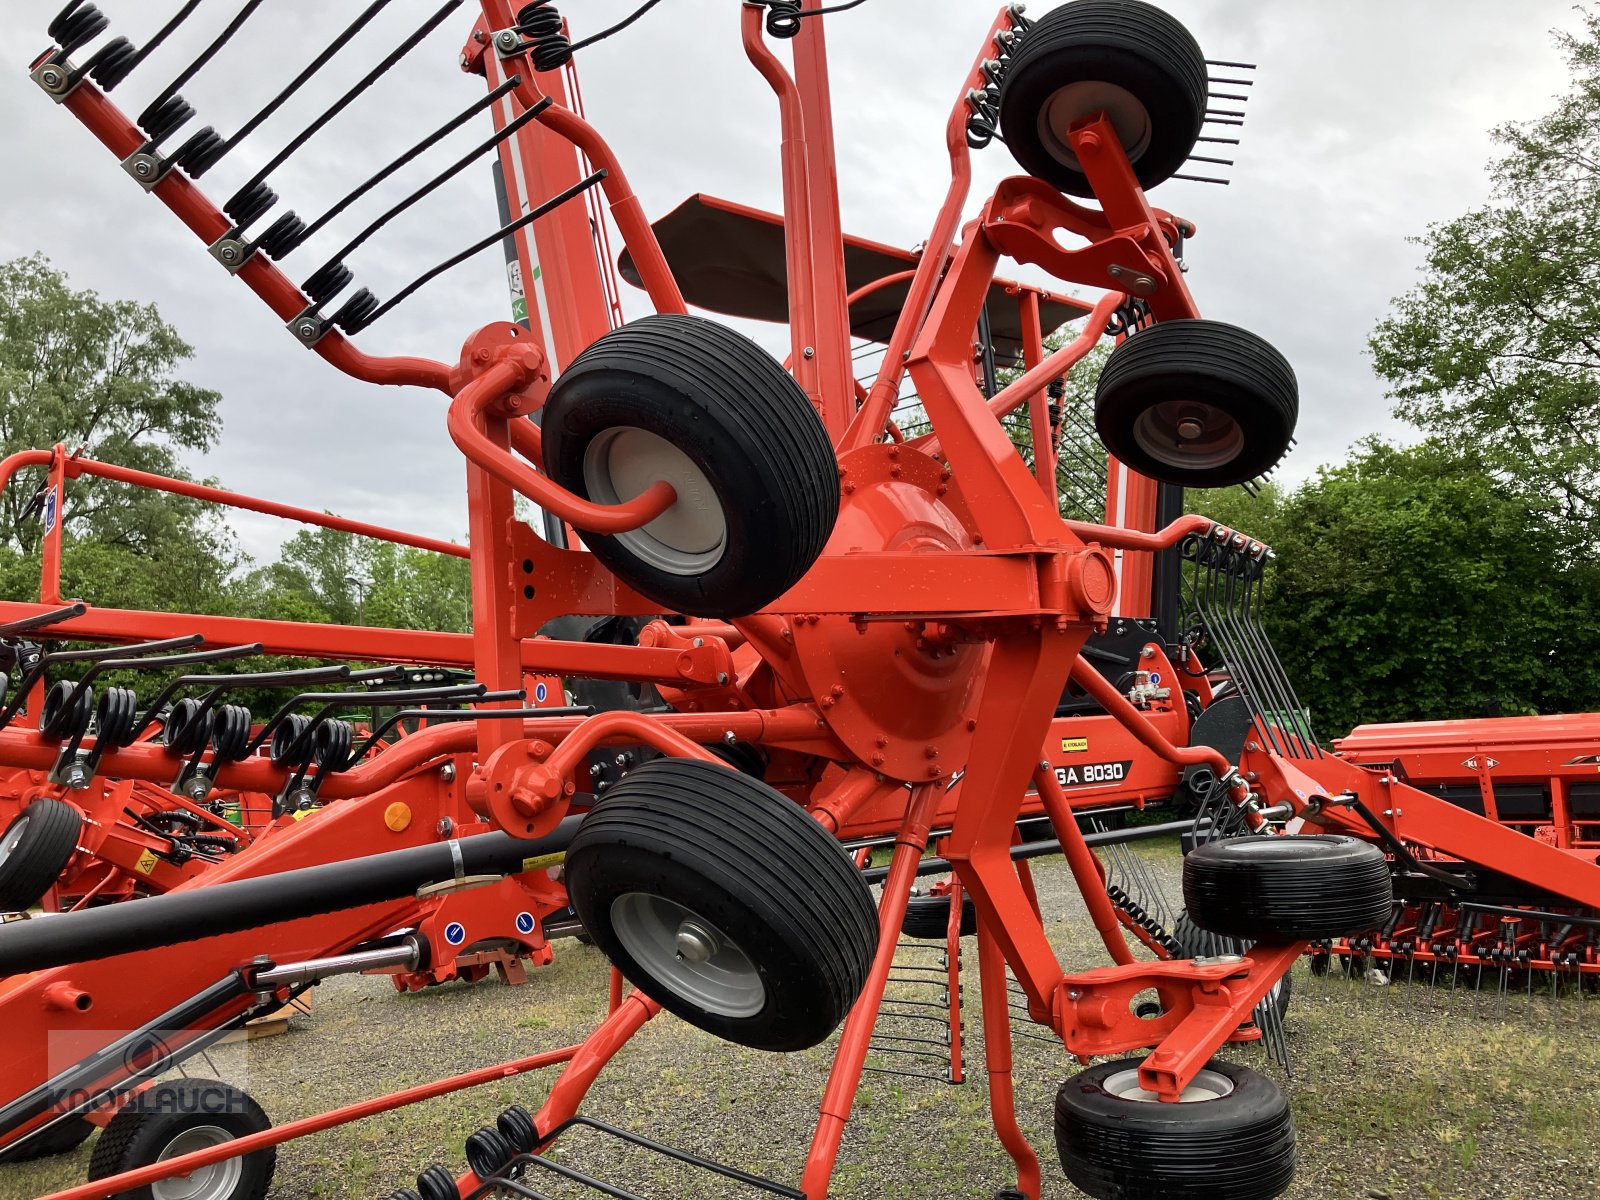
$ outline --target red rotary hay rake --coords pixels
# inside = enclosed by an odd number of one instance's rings
[[[479,876],[558,902],[547,872],[561,854],[565,893],[617,969],[610,1015],[583,1043],[275,1128],[236,1094],[204,1135],[175,1116],[171,1084],[136,1097],[107,1127],[93,1182],[61,1197],[111,1196],[178,1174],[220,1196],[260,1195],[280,1141],[487,1079],[566,1063],[537,1112],[514,1106],[468,1141],[466,1175],[429,1166],[409,1197],[537,1196],[550,1174],[629,1197],[540,1153],[575,1124],[598,1128],[774,1195],[824,1197],[871,1042],[918,863],[934,834],[975,914],[991,1113],[1017,1177],[1002,1195],[1038,1196],[1041,1169],[1012,1108],[1007,971],[1030,1018],[1081,1059],[1150,1050],[1071,1077],[1056,1101],[1057,1148],[1069,1178],[1095,1196],[1276,1196],[1289,1184],[1295,1144],[1285,1099],[1265,1077],[1211,1057],[1225,1041],[1258,1037],[1250,1015],[1309,940],[1345,937],[1390,911],[1388,866],[1362,841],[1282,833],[1292,818],[1350,825],[1317,777],[1363,795],[1370,777],[1314,754],[1298,729],[1286,742],[1264,714],[1292,711],[1241,678],[1263,746],[1247,748],[1247,773],[1187,735],[1212,687],[1187,655],[1164,696],[1155,669],[1119,688],[1085,652],[1123,595],[1147,594],[1154,555],[1178,546],[1223,585],[1260,568],[1265,548],[1197,516],[1158,525],[1154,484],[1242,483],[1272,466],[1288,446],[1298,405],[1292,371],[1259,337],[1200,317],[1179,262],[1190,224],[1148,204],[1144,191],[1177,173],[1210,121],[1208,65],[1186,30],[1157,9],[1124,0],[1075,0],[1031,23],[1009,5],[990,23],[946,126],[952,180],[921,256],[857,284],[839,223],[822,11],[786,0],[741,5],[744,49],[778,97],[783,136],[782,294],[794,350],[787,370],[732,329],[686,313],[686,304],[756,306],[760,291],[694,268],[646,220],[615,155],[578,109],[566,26],[551,4],[486,0],[462,61],[490,93],[311,222],[277,207],[267,176],[458,6],[449,2],[217,207],[199,184],[386,5],[379,0],[232,137],[201,127],[179,91],[258,7],[254,0],[131,121],[109,98],[197,7],[191,2],[137,48],[81,2],[59,15],[32,76],[283,321],[294,338],[355,379],[445,392],[449,434],[466,457],[474,605],[472,635],[419,634],[23,604],[0,607],[9,632],[123,643],[198,636],[212,655],[238,646],[333,659],[470,665],[482,689],[468,719],[438,723],[359,761],[327,713],[284,736],[289,759],[192,747],[210,790],[281,797],[314,785],[319,812],[166,894],[0,929],[0,971],[13,973],[7,1014],[66,1037],[121,1025],[124,1039],[84,1043],[69,1073],[51,1075],[42,1048],[7,1044],[14,1076],[39,1084],[0,1109],[4,1137],[35,1135],[124,1090],[149,1074],[157,1030],[180,1031],[173,1051],[327,973],[418,952],[392,932],[415,919],[419,891],[470,905]],[[528,320],[472,332],[455,364],[363,354],[350,340],[461,255],[378,301],[343,261],[408,203],[393,207],[295,285],[282,264],[367,191],[487,107],[513,218],[469,252],[516,237]],[[776,1052],[816,1045],[844,1025],[798,1189],[687,1156],[578,1112],[599,1071],[662,1008],[731,1042]],[[1207,820],[1272,835],[1223,839],[1192,857],[1185,897],[1196,924],[1257,943],[1242,953],[1136,961],[1121,930],[1156,925],[1115,904],[1044,746],[1068,679],[1149,762],[1209,769]],[[1098,382],[1096,421],[1132,503],[1116,527],[1060,518],[1048,387],[1113,326],[1123,339]],[[1115,965],[1063,972],[1012,843],[1031,784]],[[48,727],[0,729],[0,763],[51,772],[93,756],[88,776],[170,785],[174,761],[166,746],[83,730],[63,740]],[[667,710],[552,714],[518,708],[529,674],[632,682],[658,689]],[[1107,293],[1073,345],[1043,354],[1047,294],[995,279],[1002,256]],[[625,324],[595,250],[602,194],[655,314]],[[973,150],[1000,135],[1029,175],[1006,179],[964,226]],[[886,833],[895,845],[878,904],[839,841]],[[631,645],[547,635],[571,615],[641,620]],[[873,315],[885,351],[870,389],[853,378],[851,332]],[[154,1019],[123,983],[159,970],[184,999]],[[906,439],[890,419],[903,378],[914,385],[932,432]],[[1007,387],[979,390],[1009,329],[1024,371]],[[1036,473],[1019,456],[999,418],[1027,409]],[[546,539],[514,516],[519,494],[548,515]],[[1253,631],[1250,612],[1224,604],[1215,615]],[[441,829],[461,804],[480,822]],[[793,42],[792,73],[770,41]],[[319,955],[386,938],[333,962]],[[1271,671],[1270,650],[1237,663]],[[721,233],[751,235],[748,213]]]

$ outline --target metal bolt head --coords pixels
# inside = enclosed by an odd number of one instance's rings
[[[134,165],[134,169],[135,173],[142,177],[147,177],[151,175],[153,171],[153,164],[147,160],[139,160]]]
[[[515,30],[508,29],[500,32],[495,36],[495,46],[502,52],[515,52],[521,44],[521,39]]]
[[[446,763],[441,767],[439,772],[441,780],[446,782],[450,782],[454,780],[456,776],[456,769],[453,763]]]
[[[453,819],[448,816],[440,818],[436,826],[436,831],[439,836],[444,837],[449,837],[453,832],[455,827]]]
[[[730,746],[737,744],[737,737],[733,731],[729,730],[723,736],[723,741]]]
[[[716,676],[716,682],[720,685],[726,685],[730,679],[726,672],[718,672]]]
[[[224,261],[231,262],[235,261],[238,257],[238,248],[233,245],[225,245],[219,249],[219,255]]]
[[[803,349],[803,356],[808,360],[815,357],[815,348],[808,346]]]
[[[297,327],[297,331],[301,337],[309,339],[314,336],[316,332],[316,328],[315,324],[309,321],[304,321]]]
[[[703,638],[697,637],[692,640],[692,646],[697,649],[703,647],[705,643]]]
[[[686,920],[680,923],[675,936],[675,956],[680,960],[695,963],[706,963],[719,949],[715,935],[707,928],[692,920]]]
[[[48,67],[39,74],[40,82],[47,88],[51,90],[58,90],[65,84],[67,75],[57,67]]]
[[[1201,436],[1204,431],[1204,426],[1199,420],[1192,418],[1186,418],[1179,421],[1176,426],[1176,431],[1179,437],[1185,440],[1193,440]]]

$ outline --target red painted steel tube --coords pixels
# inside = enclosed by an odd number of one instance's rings
[[[1121,293],[1108,293],[1095,305],[1078,337],[1040,362],[1004,388],[987,402],[988,410],[998,419],[1009,414],[1038,394],[1048,383],[1064,374],[1094,348],[1104,335],[1105,326],[1115,311],[1127,298]],[[911,446],[931,455],[940,455],[941,447],[936,434],[929,434],[911,441]]]
[[[762,40],[765,5],[746,2],[742,5],[741,32],[746,55],[773,90],[779,102],[782,135],[781,154],[785,244],[792,369],[796,380],[821,413],[826,414],[819,358],[816,351],[818,294],[814,282],[810,186],[804,115],[799,90],[793,78]]]
[[[355,378],[377,384],[422,386],[449,393],[449,367],[436,361],[410,357],[375,357],[359,351],[336,330],[329,330],[317,343],[314,351],[339,370]],[[77,87],[63,103],[121,162],[141,147],[145,137],[97,87],[85,85]],[[153,188],[153,193],[209,247],[230,230],[232,223],[181,170],[173,169]],[[263,253],[255,253],[238,272],[238,276],[285,323],[307,309],[310,300]]]
[[[961,211],[970,190],[972,174],[970,150],[966,142],[967,94],[985,61],[994,55],[993,38],[1011,23],[1008,8],[1002,8],[993,21],[946,125],[946,143],[951,165],[951,181],[908,292],[907,298],[884,353],[882,366],[867,399],[837,445],[841,453],[876,441],[890,416],[905,367],[905,357],[928,312],[935,288],[944,272],[960,222]]]
[[[1003,953],[984,921],[980,918],[977,934],[982,1012],[985,1041],[985,1058],[992,1122],[1001,1143],[1017,1167],[1017,1189],[1029,1200],[1039,1200],[1042,1179],[1038,1157],[1017,1123],[1012,1074],[1012,1051],[1009,1002]]]
[[[53,522],[45,531],[41,551],[41,575],[40,598],[42,603],[59,604],[61,600],[61,573],[65,508],[65,448],[59,444],[54,449],[48,474],[46,506],[50,495],[54,495],[55,513]]]
[[[172,478],[96,460],[64,456],[62,468],[67,479],[88,475],[321,527],[462,558],[470,557],[470,549],[465,546],[217,488],[191,481]],[[21,451],[0,462],[0,491],[7,487],[18,468],[52,460],[48,451]]]
[[[525,382],[524,368],[515,362],[502,360],[464,387],[450,405],[446,424],[452,439],[469,460],[546,510],[584,531],[610,535],[636,529],[657,518],[677,500],[672,485],[658,481],[636,498],[617,505],[598,505],[572,494],[495,444],[487,434],[485,409]]]
[[[662,1010],[659,1004],[635,990],[629,993],[621,1003],[570,1056],[569,1064],[562,1072],[534,1119],[536,1129],[552,1130],[573,1116],[599,1073],[629,1039],[649,1020]]]
[[[1203,515],[1186,515],[1154,534],[1087,522],[1063,519],[1063,524],[1086,543],[1094,542],[1109,548],[1132,550],[1161,550],[1174,546],[1191,534],[1206,534],[1217,524]]]
[[[1034,460],[1035,475],[1046,496],[1059,505],[1055,435],[1049,416],[1048,396],[1044,389],[1037,389],[1029,396],[1028,401]],[[1023,360],[1025,370],[1037,367],[1044,357],[1038,293],[1024,289],[1019,296],[1019,303],[1023,342]]]
[[[946,992],[949,1004],[949,1033],[950,1083],[964,1082],[962,1024],[962,993],[960,973],[961,933],[964,905],[964,893],[959,877],[952,875],[949,896],[949,910],[946,933]]]
[[[801,1186],[809,1200],[826,1200],[828,1187],[844,1130],[851,1112],[909,900],[917,864],[926,848],[931,821],[943,796],[943,786],[937,783],[918,786],[900,829],[879,906],[880,929],[878,947],[868,979],[846,1020],[825,1091]]]
[[[1169,741],[1108,681],[1081,654],[1076,657],[1070,673],[1071,679],[1079,685],[1142,744],[1165,760],[1181,766],[1204,764],[1217,770],[1219,779],[1229,773],[1232,768],[1225,756],[1215,749],[1208,747],[1177,747]],[[1054,777],[1051,773],[1049,782],[1054,785]]]
[[[1114,906],[1105,889],[1105,879],[1098,860],[1088,846],[1072,812],[1070,804],[1051,767],[1046,764],[1035,769],[1033,776],[1035,787],[1058,838],[1064,855],[1092,920],[1113,960],[1121,965],[1137,961],[1124,937]]]
[[[443,1095],[572,1060],[582,1049],[577,1045],[484,1068],[353,1104],[143,1167],[55,1193],[42,1200],[107,1200],[125,1192],[132,1192],[158,1180],[172,1178],[227,1159],[238,1157],[301,1137]]]

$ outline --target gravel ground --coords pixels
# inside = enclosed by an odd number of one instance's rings
[[[1300,1135],[1300,1170],[1289,1196],[1307,1200],[1446,1198],[1450,1200],[1570,1200],[1595,1196],[1600,1167],[1600,1101],[1590,1082],[1600,1074],[1600,999],[1469,991],[1404,984],[1386,988],[1311,975],[1299,966],[1288,1021],[1293,1079],[1255,1047],[1230,1047],[1225,1055],[1268,1072],[1291,1094]],[[568,941],[558,944],[556,961],[520,989],[491,982],[400,996],[384,979],[335,979],[318,988],[313,1015],[296,1018],[290,1033],[228,1052],[215,1065],[245,1085],[279,1122],[453,1073],[577,1041],[604,1015],[607,971],[597,950]],[[660,1017],[619,1054],[591,1092],[584,1111],[610,1122],[791,1184],[798,1183],[833,1045],[786,1057],[731,1048],[669,1017]],[[845,1199],[988,1197],[1009,1182],[1006,1159],[988,1126],[980,1024],[975,1005],[966,1022],[968,1081],[961,1085],[867,1074],[839,1158],[832,1195]],[[554,1072],[490,1084],[290,1143],[281,1149],[273,1194],[277,1199],[383,1197],[432,1161],[461,1170],[463,1138],[512,1100],[535,1109]],[[624,1147],[599,1134],[579,1129],[559,1146],[560,1159],[655,1198],[755,1196],[759,1193]],[[1056,1166],[1050,1122],[1054,1089],[1072,1069],[1058,1046],[1018,1038],[1015,1071],[1019,1119],[1044,1163],[1045,1198],[1078,1196]],[[1077,970],[1106,960],[1060,860],[1036,864],[1041,898],[1062,962]],[[34,1197],[81,1181],[92,1143],[70,1156],[0,1169],[0,1197]],[[1146,843],[1136,850],[1172,898],[1179,894],[1177,845]],[[967,993],[977,1000],[976,952],[968,939],[964,967]],[[551,1196],[594,1196],[551,1186]],[[928,959],[906,951],[905,964]]]

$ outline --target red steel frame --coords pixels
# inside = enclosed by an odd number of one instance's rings
[[[1107,296],[1077,343],[1042,359],[1035,311],[1026,374],[987,404],[973,381],[972,331],[1002,255],[1069,281],[1102,287],[1114,264],[1155,281],[1147,299],[1157,320],[1198,315],[1174,257],[1176,219],[1149,206],[1103,116],[1080,123],[1068,135],[1104,207],[1094,211],[1029,178],[1007,179],[953,245],[971,181],[964,100],[1010,11],[997,14],[946,128],[953,176],[875,385],[858,410],[851,375],[822,20],[803,21],[791,74],[762,42],[761,6],[744,5],[744,46],[780,100],[796,372],[837,442],[844,492],[839,535],[798,586],[763,612],[730,623],[654,624],[636,647],[602,647],[535,637],[555,614],[648,615],[654,608],[583,553],[546,544],[513,517],[518,492],[580,531],[636,529],[675,499],[665,483],[620,506],[593,506],[541,474],[535,413],[566,354],[609,324],[602,285],[537,332],[498,322],[469,337],[457,364],[368,356],[331,331],[314,348],[340,371],[370,382],[430,387],[451,395],[448,431],[466,456],[475,631],[469,636],[303,627],[285,623],[91,609],[61,633],[118,640],[199,629],[211,643],[260,641],[273,651],[341,658],[395,657],[472,666],[490,690],[517,689],[526,670],[648,681],[676,691],[680,712],[652,718],[629,713],[438,726],[325,783],[326,813],[282,835],[286,867],[326,860],[337,840],[313,835],[317,825],[348,824],[354,841],[400,845],[428,839],[420,821],[385,842],[354,831],[400,800],[424,812],[446,762],[457,766],[463,799],[496,826],[531,837],[554,829],[576,790],[572,772],[597,744],[645,744],[669,754],[710,758],[700,743],[732,735],[813,765],[776,781],[837,834],[854,833],[858,816],[898,809],[895,849],[879,913],[884,935],[865,990],[845,1023],[802,1184],[810,1197],[823,1197],[856,1090],[918,857],[942,813],[952,824],[945,851],[977,907],[994,1123],[1027,1196],[1038,1195],[1038,1163],[1016,1126],[1010,1092],[1002,963],[1017,977],[1034,1019],[1057,1032],[1069,1053],[1092,1056],[1157,1045],[1140,1070],[1143,1083],[1170,1101],[1240,1025],[1302,947],[1258,948],[1239,963],[1134,962],[1066,794],[1039,753],[1069,673],[1144,750],[1170,765],[1230,766],[1215,751],[1182,748],[1188,722],[1180,707],[1165,718],[1137,711],[1080,656],[1091,629],[1104,626],[1117,592],[1112,554],[1166,548],[1208,522],[1192,517],[1157,533],[1062,521],[1046,476],[1027,472],[995,415],[1027,403],[1038,446],[1049,442],[1041,390],[1094,343],[1121,295]],[[496,61],[477,37],[469,45],[491,82],[515,71],[514,109],[556,99],[537,119],[546,138],[506,151],[549,187],[568,177],[576,153],[603,170],[609,209],[657,311],[683,312],[682,296],[619,162],[599,134],[564,102],[560,76],[535,72],[525,50]],[[1031,780],[1116,965],[1068,975],[1057,962],[1009,846]],[[631,992],[571,1058],[536,1119],[546,1130],[574,1114],[601,1067],[659,1007]],[[141,135],[103,94],[85,84],[63,102],[119,159],[139,148]],[[927,408],[939,442],[905,447],[881,442],[903,362]],[[208,245],[227,231],[227,219],[178,171],[152,189]],[[909,730],[896,719],[909,704],[904,679],[874,680],[872,669],[895,645],[951,661],[915,683],[922,704]],[[275,265],[258,253],[237,273],[284,321],[301,313],[307,301]],[[887,542],[846,553],[841,537],[888,516],[945,530],[915,550]],[[105,755],[104,770],[117,777],[156,778],[167,768],[159,749],[136,745]],[[575,278],[591,249],[546,221],[534,225],[539,260],[554,262],[562,245]],[[37,767],[56,753],[36,735],[0,730],[0,762]],[[162,1173],[180,1172],[308,1129],[302,1124],[168,1162]],[[274,791],[282,776],[266,762],[245,761],[220,770],[221,787]],[[155,1177],[147,1170],[63,1193],[103,1197]],[[513,24],[510,0],[484,0],[479,34]],[[1154,987],[1166,1013],[1155,1020],[1134,1018],[1128,1001]],[[355,911],[371,934],[393,926],[393,905]],[[218,953],[246,962],[255,937],[213,938]],[[318,945],[341,915],[291,923]],[[136,969],[115,957],[66,972]],[[41,606],[5,604],[0,621],[35,614]],[[1053,234],[1064,227],[1087,244],[1067,251]]]

